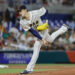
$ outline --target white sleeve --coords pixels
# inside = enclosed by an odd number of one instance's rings
[[[20,24],[22,28],[26,31],[27,31],[31,28],[30,27],[26,22],[22,21],[20,21]]]
[[[46,13],[46,9],[43,7],[38,10],[34,10],[34,13],[38,15],[38,16],[42,16]]]

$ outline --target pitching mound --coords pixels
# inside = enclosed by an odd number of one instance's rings
[[[26,74],[29,75],[75,75],[75,66],[71,65],[73,66],[69,65],[71,66],[67,65],[69,66],[63,65],[54,65],[56,66],[52,65],[37,65],[35,68],[36,72],[35,70],[32,74]],[[21,66],[17,65],[19,66],[9,66],[9,69],[15,69],[13,68],[18,69],[18,68],[23,69],[27,67],[25,66]],[[8,74],[0,74],[1,75],[21,75],[18,73],[10,73]],[[24,74],[23,73],[23,75],[24,75]]]

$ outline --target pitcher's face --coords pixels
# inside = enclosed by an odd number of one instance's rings
[[[25,17],[27,12],[28,11],[24,9],[20,11],[19,14],[21,17]]]

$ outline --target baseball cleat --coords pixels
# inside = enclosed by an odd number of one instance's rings
[[[66,32],[67,30],[68,32],[68,28],[64,23],[60,29],[59,29],[62,34]]]
[[[62,25],[66,27],[69,29],[70,29],[69,25],[65,24]]]
[[[29,74],[33,72],[31,71],[23,70],[25,71],[20,73],[21,74]]]

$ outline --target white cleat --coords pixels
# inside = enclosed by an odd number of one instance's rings
[[[61,30],[62,34],[68,31],[68,26],[64,24],[63,24],[61,28],[58,30]]]

